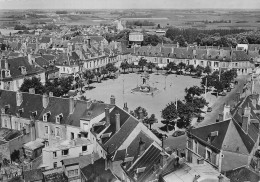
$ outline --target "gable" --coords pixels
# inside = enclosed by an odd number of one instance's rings
[[[248,150],[247,149],[236,128],[233,122],[230,122],[230,123],[227,130],[226,135],[223,142],[222,147],[223,150],[226,151],[235,152],[245,154],[249,154]]]

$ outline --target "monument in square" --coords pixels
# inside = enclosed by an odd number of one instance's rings
[[[143,93],[152,94],[157,91],[158,91],[158,89],[154,87],[151,87],[150,85],[149,78],[150,80],[150,76],[146,71],[144,72],[140,75],[141,81],[141,85],[137,86],[136,88],[132,89],[132,92],[139,92]]]

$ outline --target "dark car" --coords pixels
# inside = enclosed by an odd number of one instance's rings
[[[226,93],[224,92],[220,92],[219,95],[222,96],[226,96]]]
[[[197,122],[201,122],[204,118],[204,117],[200,115],[201,116],[198,116]]]
[[[211,112],[212,110],[211,106],[210,108],[209,106],[207,109],[207,112]]]
[[[172,135],[173,137],[177,137],[185,134],[185,131],[175,131]]]

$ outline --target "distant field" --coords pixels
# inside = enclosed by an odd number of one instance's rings
[[[77,10],[69,10],[67,14],[60,15],[56,14],[56,10],[43,10],[39,11],[35,10],[19,11],[6,11],[0,10],[0,29],[4,22],[16,22],[24,24],[30,24],[36,21],[44,21],[44,18],[33,18],[33,16],[40,17],[47,17],[50,21],[72,25],[97,25],[101,23],[108,23],[116,19],[120,18],[125,21],[130,20],[148,20],[161,25],[161,27],[166,26],[172,26],[182,28],[216,29],[235,29],[239,28],[248,29],[253,29],[255,30],[260,29],[260,11],[252,11],[248,10],[246,11],[240,10],[234,11],[236,10],[177,10],[171,9],[173,10],[115,10],[85,10],[89,13],[85,14],[76,14]],[[25,17],[26,14],[33,14],[32,17]]]

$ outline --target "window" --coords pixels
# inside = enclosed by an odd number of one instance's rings
[[[69,153],[69,149],[65,149],[67,150],[62,150],[62,154],[63,156],[67,156]]]
[[[76,170],[69,170],[68,173],[68,177],[71,177],[78,176],[78,169],[74,169]]]
[[[55,135],[59,137],[60,137],[60,128],[56,127],[55,130]]]
[[[48,126],[45,126],[45,134],[48,134],[49,133],[49,129]]]
[[[55,152],[57,151],[53,152],[53,158],[57,158],[57,152]]]
[[[53,164],[53,168],[57,168],[57,162],[54,162]]]
[[[82,146],[82,150],[83,152],[87,151],[87,146]]]
[[[71,140],[75,139],[74,138],[74,134],[75,133],[71,132]]]
[[[88,123],[83,123],[83,130],[86,131],[88,130]]]
[[[43,117],[43,121],[47,121],[47,114],[44,114]]]

